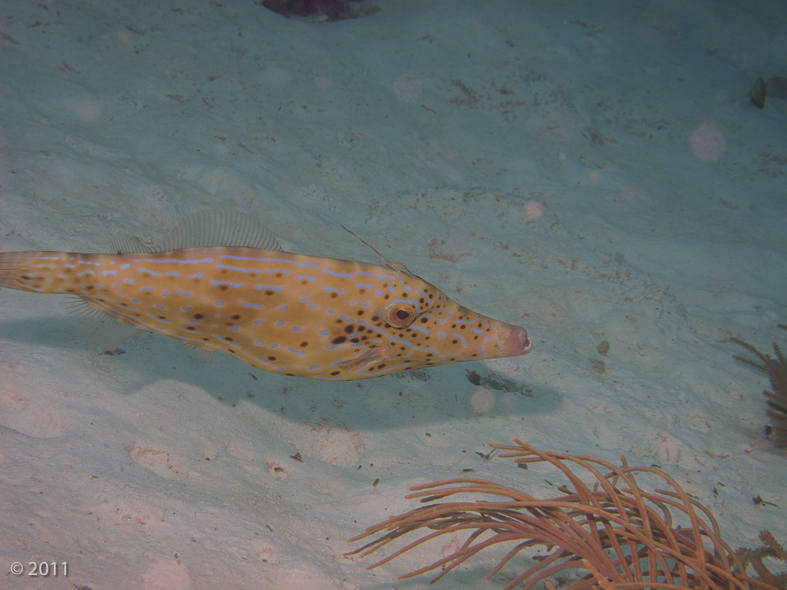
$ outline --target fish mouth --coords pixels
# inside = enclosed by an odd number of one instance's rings
[[[503,343],[503,356],[509,357],[522,356],[530,352],[533,345],[532,341],[528,336],[527,331],[523,328],[511,326],[508,335]]]

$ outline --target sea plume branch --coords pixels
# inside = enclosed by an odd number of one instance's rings
[[[538,559],[507,584],[503,590],[519,587],[528,590],[541,580],[552,586],[550,579],[565,570],[577,570],[581,576],[570,584],[567,590],[584,590],[594,587],[611,590],[699,588],[705,590],[749,590],[773,587],[745,575],[745,567],[720,537],[718,526],[709,510],[688,495],[672,477],[653,467],[629,467],[622,457],[620,467],[594,457],[539,450],[515,438],[513,445],[490,445],[504,452],[500,457],[513,459],[517,463],[546,463],[561,473],[569,483],[558,488],[563,495],[539,500],[519,490],[482,479],[457,478],[415,486],[406,497],[426,504],[373,526],[349,541],[371,540],[348,555],[367,556],[412,533],[423,535],[369,566],[372,570],[438,538],[469,531],[469,535],[451,554],[399,577],[404,579],[440,569],[432,583],[485,549],[502,544],[514,544],[487,576],[494,576],[526,549],[544,548],[550,553]],[[443,501],[458,495],[487,496],[491,499],[468,501]],[[660,484],[649,492],[636,479],[656,479]]]

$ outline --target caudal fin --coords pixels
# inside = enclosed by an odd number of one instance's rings
[[[6,288],[20,290],[29,290],[28,279],[25,278],[28,272],[28,262],[39,253],[28,251],[21,251],[17,252],[0,252],[0,288]]]

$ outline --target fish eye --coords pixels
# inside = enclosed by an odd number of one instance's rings
[[[411,325],[415,319],[416,315],[416,310],[414,306],[408,303],[401,302],[397,302],[384,309],[381,315],[387,323],[396,328],[405,328]]]

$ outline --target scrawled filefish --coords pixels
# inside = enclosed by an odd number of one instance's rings
[[[431,284],[398,265],[386,262],[385,266],[285,252],[269,232],[241,213],[204,211],[185,218],[165,241],[149,248],[127,233],[116,234],[112,254],[27,251],[0,253],[0,287],[36,292],[78,296],[83,311],[123,322],[128,335],[143,330],[159,333],[206,350],[224,352],[262,370],[285,375],[330,380],[357,380],[455,362],[525,355],[533,347],[525,329],[485,317],[459,305]]]

